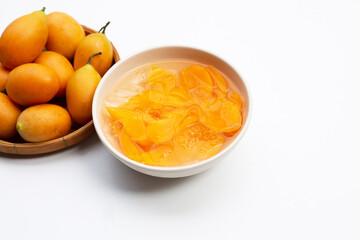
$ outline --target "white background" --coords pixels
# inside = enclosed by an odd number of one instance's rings
[[[1,32],[15,18],[46,6],[46,12],[61,11],[71,15],[81,23],[95,29],[100,29],[107,21],[111,21],[106,33],[117,49],[122,59],[139,50],[162,45],[188,45],[211,51],[234,65],[248,82],[252,90],[254,107],[252,121],[246,135],[228,158],[207,172],[183,179],[159,179],[140,174],[130,169],[117,160],[102,146],[96,134],[72,148],[52,154],[35,157],[21,158],[0,155],[0,240],[15,239],[60,239],[235,239],[360,239],[360,155],[359,151],[360,119],[359,107],[360,103],[360,4],[359,0],[347,1],[294,0],[254,1],[116,1],[24,1],[3,1],[0,17]]]

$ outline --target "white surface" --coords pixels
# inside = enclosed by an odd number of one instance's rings
[[[69,150],[34,158],[21,159],[0,156],[0,239],[95,239],[317,239],[360,239],[360,155],[359,151],[360,55],[360,1],[285,1],[147,1],[121,1],[116,5],[107,1],[58,1],[5,1],[0,16],[1,31],[14,18],[46,5],[48,13],[55,10],[67,12],[85,25],[97,29],[110,20],[107,34],[123,58],[135,51],[156,45],[189,45],[209,49],[238,67],[252,88],[254,107],[252,122],[244,138],[228,158],[211,170],[193,177],[181,179],[161,179],[149,177],[131,170],[109,154],[95,135]]]

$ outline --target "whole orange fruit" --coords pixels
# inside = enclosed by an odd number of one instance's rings
[[[5,87],[8,75],[9,75],[9,70],[7,70],[0,62],[0,91]]]
[[[16,123],[17,119],[21,112],[21,110],[19,106],[13,102],[11,100],[6,94],[0,92],[0,138],[3,139],[11,138],[17,134],[16,129]]]
[[[57,75],[59,79],[60,88],[56,96],[60,97],[65,95],[67,83],[72,74],[74,73],[74,69],[72,65],[67,58],[60,54],[56,52],[50,51],[45,51],[40,54],[40,55],[35,61],[35,63],[37,63],[45,65],[51,68]]]
[[[35,63],[28,63],[15,68],[10,73],[7,80],[6,86],[6,90],[9,97],[15,102],[21,105],[25,106],[29,106],[37,104],[45,103],[52,99],[57,93],[59,89],[59,81],[58,77],[54,71],[50,68],[44,65]]]
[[[9,69],[12,69],[20,65],[25,63],[29,63],[33,61],[39,56],[43,49],[47,40],[48,36],[48,27],[47,23],[46,16],[44,9],[41,11],[37,11],[23,16],[15,20],[11,23],[7,27],[2,34],[0,40],[0,60],[5,67]]]
[[[74,59],[74,55],[77,47],[81,40],[85,38],[85,33],[83,29],[79,23],[75,19],[69,15],[61,12],[54,12],[47,15],[48,31],[48,37],[46,47],[49,50],[57,52],[63,55],[70,60]]]
[[[83,66],[76,70],[69,80],[66,90],[66,97],[67,107],[72,118],[76,122],[83,125],[90,121],[92,118],[92,103],[95,91],[101,79],[101,77],[94,67],[90,63],[90,59],[96,54],[93,54],[89,59],[87,64]]]
[[[109,21],[103,28],[103,32],[93,33],[86,36],[79,44],[76,50],[74,58],[74,69],[76,70],[81,67],[87,64],[89,58],[93,53],[98,52],[102,52],[101,56],[94,58],[91,62],[91,64],[102,77],[110,67],[113,61],[113,50],[111,42],[107,38],[105,34],[105,29],[109,23]]]
[[[57,105],[53,104],[42,104],[38,105],[32,106],[23,111],[17,119],[16,128],[21,137],[25,140],[29,142],[40,142],[49,140],[64,136],[70,131],[71,125],[71,118],[68,112],[63,108]]]

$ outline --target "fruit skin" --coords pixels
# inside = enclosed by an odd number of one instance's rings
[[[40,142],[49,140],[64,136],[70,131],[71,125],[71,118],[68,112],[63,108],[57,105],[53,104],[41,104],[39,105],[31,106],[23,111],[18,118],[16,125],[16,128],[21,137],[26,141],[31,142]]]
[[[13,102],[11,100],[6,94],[0,92],[0,138],[3,139],[11,138],[17,134],[16,127],[16,122],[21,112],[21,110],[19,106]]]
[[[35,61],[35,63],[37,63],[45,65],[51,68],[57,75],[59,79],[59,83],[60,87],[58,93],[55,95],[58,97],[64,96],[66,91],[66,87],[67,83],[71,76],[74,72],[73,66],[72,65],[67,58],[60,54],[56,52],[50,51],[45,51],[40,54],[40,55]]]
[[[44,65],[36,63],[28,63],[20,66],[12,70],[9,75],[7,81],[6,86],[6,90],[9,97],[15,102],[21,105],[25,106],[29,106],[37,104],[45,103],[52,99],[57,93],[59,89],[59,81],[57,76],[55,72],[50,68]]]
[[[54,12],[47,15],[48,29],[49,32],[46,47],[48,50],[57,52],[65,56],[68,60],[73,60],[76,49],[79,44],[85,37],[85,33],[83,29],[79,23],[72,17],[67,14],[60,12]]]
[[[91,61],[91,65],[92,65],[102,77],[110,67],[113,61],[113,50],[111,42],[107,38],[104,33],[94,33],[86,36],[80,43],[76,50],[74,58],[74,68],[75,70],[85,65],[87,62],[91,54],[95,52],[102,52],[101,56],[96,57]]]
[[[92,102],[93,98],[96,88],[100,81],[101,77],[91,64],[87,64],[77,70],[76,70],[68,82],[66,90],[66,97],[67,107],[71,116],[75,122],[84,125],[92,119]]]
[[[0,39],[0,61],[7,69],[12,69],[20,65],[25,63],[29,63],[33,61],[39,56],[43,49],[46,43],[48,36],[48,27],[45,13],[42,11],[35,11],[35,12],[25,15],[17,19],[10,23],[3,33]]]
[[[9,75],[9,70],[7,70],[0,62],[0,91],[5,87],[8,75]]]

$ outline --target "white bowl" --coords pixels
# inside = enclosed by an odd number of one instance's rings
[[[126,59],[118,62],[111,67],[103,77],[94,95],[92,111],[95,129],[101,141],[114,156],[129,167],[142,173],[157,177],[172,178],[190,176],[201,172],[211,167],[216,163],[226,157],[244,135],[249,125],[251,113],[252,105],[249,89],[247,84],[231,66],[223,60],[213,54],[197,49],[186,47],[174,46],[162,47],[150,49],[133,55]],[[228,76],[239,89],[244,102],[243,117],[243,126],[233,141],[228,146],[213,157],[191,165],[176,167],[159,167],[146,165],[135,161],[129,158],[114,148],[104,134],[101,123],[101,113],[105,98],[121,76],[133,69],[147,63],[158,61],[164,59],[186,59],[213,66]]]

